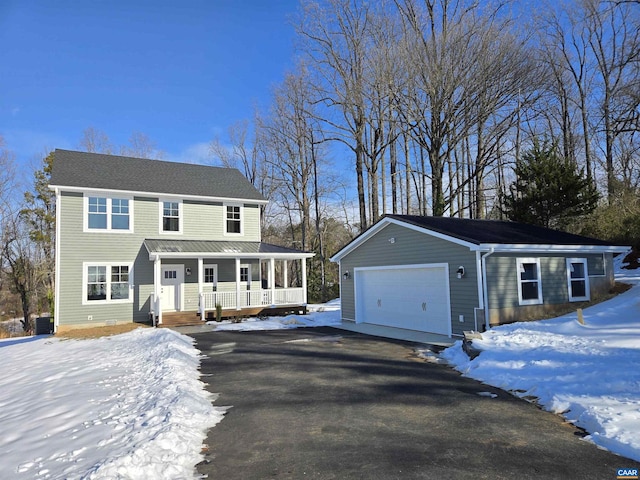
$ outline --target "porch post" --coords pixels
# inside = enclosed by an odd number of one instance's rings
[[[241,296],[240,291],[240,258],[236,256],[235,261],[235,266],[236,288],[236,310],[240,310],[241,309],[240,304],[240,300]]]
[[[203,265],[203,258],[199,256],[198,261],[198,293],[202,295],[203,289],[203,282],[204,278]]]
[[[285,289],[289,288],[288,275],[288,264],[287,259],[283,260],[283,286]]]
[[[301,258],[302,281],[303,293],[303,304],[306,305],[307,303],[307,277],[306,262],[306,258]]]
[[[154,303],[153,307],[154,313],[158,320],[157,319],[158,324],[162,324],[162,309],[160,300],[161,280],[161,259],[157,254],[154,259]]]
[[[275,291],[275,260],[273,257],[269,259],[269,286],[271,293],[271,304],[272,306],[276,304]]]
[[[205,319],[205,308],[203,294],[203,281],[204,277],[203,268],[203,258],[198,256],[198,267],[197,265],[198,271],[198,311],[200,315],[200,318],[203,322]]]

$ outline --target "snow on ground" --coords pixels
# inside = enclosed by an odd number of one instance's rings
[[[190,338],[167,329],[139,329],[126,334],[92,340],[62,340],[46,336],[0,340],[0,362],[4,370],[0,380],[0,473],[14,479],[109,478],[146,479],[195,478],[194,465],[202,459],[201,449],[207,430],[221,420],[227,408],[210,405],[216,396],[205,391],[198,372],[199,354]],[[578,323],[576,313],[545,321],[512,324],[490,330],[477,345],[485,351],[472,362],[462,351],[460,341],[440,355],[464,374],[524,397],[535,397],[538,403],[588,431],[591,442],[640,462],[640,285],[640,272],[622,272],[617,279],[637,284],[629,291],[584,311],[585,326]],[[263,330],[340,325],[340,300],[321,305],[308,305],[309,315],[294,315],[216,324],[216,330]]]
[[[0,380],[0,469],[2,478],[23,479],[63,479],[72,478],[95,479],[144,479],[195,478],[195,466],[202,458],[201,451],[207,430],[221,420],[225,409],[210,405],[215,396],[205,391],[199,376],[199,353],[190,338],[167,329],[138,329],[126,334],[89,340],[62,340],[48,336],[26,337],[0,340],[0,361],[3,371]]]
[[[219,323],[215,322],[208,322],[206,323],[216,325],[215,331],[244,331],[288,329],[302,327],[336,326],[341,324],[340,307],[340,300],[336,299],[324,304],[309,304],[307,307],[308,315],[291,315],[280,317],[267,317],[263,319],[252,317],[244,320],[240,323],[233,323],[227,320]]]
[[[618,454],[640,462],[640,285],[640,272],[621,270],[616,280],[635,284],[632,289],[610,300],[583,310],[585,325],[579,324],[576,312],[550,320],[517,323],[494,328],[484,334],[481,341],[474,340],[473,344],[484,351],[476,359],[470,360],[462,350],[460,341],[440,355],[464,375],[528,398],[533,397],[544,409],[563,415],[567,420],[590,433],[585,439]]]

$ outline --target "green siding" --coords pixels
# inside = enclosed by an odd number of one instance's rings
[[[143,236],[136,231],[142,230],[150,215],[148,202],[135,202],[134,211],[134,227],[136,233],[107,233],[83,232],[83,198],[81,194],[71,193],[62,193],[60,200],[61,215],[60,236],[58,241],[60,265],[59,296],[56,300],[59,307],[59,325],[78,325],[90,323],[88,319],[90,315],[93,323],[142,321],[147,319],[149,308],[149,296],[152,290],[153,278],[152,264],[148,260],[148,254],[142,245]],[[133,263],[133,302],[124,304],[105,304],[83,305],[83,262],[108,262],[125,264]]]
[[[351,271],[356,267],[361,267],[442,263],[449,263],[449,275],[451,306],[452,334],[461,335],[463,331],[475,329],[474,309],[479,306],[477,278],[476,255],[466,247],[400,226],[391,224],[378,232],[340,260],[342,272]],[[354,283],[353,272],[350,279],[341,279],[342,317],[347,320],[355,320]],[[459,266],[465,267],[465,277],[458,279],[456,273]],[[391,237],[396,238],[394,243],[388,242]],[[459,321],[460,314],[464,316],[464,322]]]
[[[516,264],[517,258],[540,258],[540,264],[543,303],[555,305],[569,302],[566,266],[566,258],[586,258],[590,277],[595,276],[601,276],[605,274],[604,268],[605,262],[602,254],[531,254],[523,253],[521,254],[493,254],[486,259],[487,279],[487,286],[490,308],[511,308],[519,306],[518,293],[518,275]],[[590,284],[594,280],[590,278]]]
[[[139,321],[147,320],[150,307],[150,297],[153,292],[153,265],[143,244],[145,238],[167,238],[203,240],[228,240],[223,231],[224,213],[223,203],[183,201],[183,234],[160,234],[160,213],[159,198],[136,196],[133,200],[133,233],[83,232],[83,195],[79,193],[61,192],[59,203],[60,232],[58,241],[60,278],[58,280],[59,296],[56,300],[58,308],[58,323],[62,326],[72,326]],[[83,305],[83,262],[105,263],[110,262],[126,264],[133,263],[133,301],[125,304],[101,304]],[[243,209],[243,236],[235,236],[233,240],[260,241],[260,208],[256,205],[245,205]],[[176,260],[165,263],[183,264],[191,269],[192,274],[185,277],[183,310],[195,310],[197,306],[197,260]],[[230,275],[230,281],[235,279],[234,262],[219,260],[219,281],[223,282]],[[253,280],[260,280],[260,271],[256,261],[252,271]],[[260,286],[258,281],[255,288]]]

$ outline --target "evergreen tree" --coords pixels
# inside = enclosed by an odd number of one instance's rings
[[[55,242],[55,193],[48,188],[55,154],[52,152],[43,159],[42,169],[35,172],[34,177],[34,190],[25,192],[25,207],[21,210],[20,214],[27,223],[30,229],[29,234],[30,238],[39,249],[41,261],[38,270],[38,285],[44,288],[50,314],[53,315],[54,278],[55,258],[54,254]]]
[[[503,199],[503,212],[510,220],[545,227],[563,229],[573,220],[593,212],[598,203],[599,195],[595,186],[574,163],[560,156],[555,145],[545,142],[541,144],[535,140],[533,147],[524,154],[515,167],[516,180],[510,185],[509,192]]]

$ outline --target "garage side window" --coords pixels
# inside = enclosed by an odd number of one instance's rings
[[[569,297],[569,301],[588,301],[590,297],[587,269],[587,260],[584,258],[566,258],[567,272],[567,277]]]
[[[540,269],[540,258],[518,258],[516,262],[518,275],[518,293],[520,305],[533,305],[542,303],[542,291]]]

